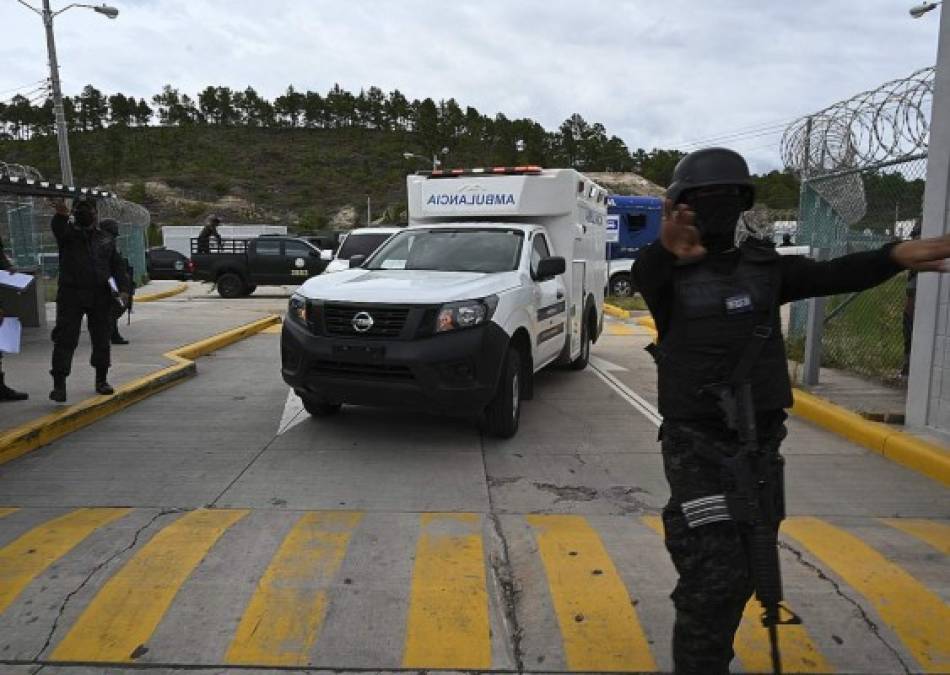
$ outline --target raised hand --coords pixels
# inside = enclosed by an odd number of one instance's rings
[[[70,212],[68,207],[65,202],[63,198],[58,198],[49,200],[50,205],[54,208],[56,215],[64,215],[68,216]]]
[[[664,205],[664,211],[660,235],[660,240],[663,247],[678,258],[683,259],[697,258],[706,254],[706,250],[701,241],[701,236],[694,224],[696,214],[684,204],[674,205],[671,199],[666,199]]]
[[[939,237],[916,240],[905,241],[893,247],[890,254],[893,260],[904,268],[919,271],[925,271],[950,272],[950,234]]]

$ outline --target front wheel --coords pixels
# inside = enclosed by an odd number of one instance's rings
[[[577,358],[570,362],[570,368],[573,370],[582,370],[586,368],[589,362],[590,354],[591,340],[587,326],[586,320],[582,325],[581,332],[581,351]]]
[[[515,348],[509,348],[506,358],[496,394],[485,410],[485,414],[487,431],[492,435],[501,438],[510,438],[515,435],[518,429],[520,418],[522,379],[521,356]]]
[[[341,409],[342,405],[338,403],[333,403],[308,395],[301,395],[301,399],[305,410],[313,417],[327,417],[337,414]]]
[[[220,296],[227,299],[231,299],[241,297],[245,292],[245,285],[241,277],[234,273],[224,273],[217,280],[217,289]]]
[[[247,285],[245,289],[244,294],[245,296],[249,296],[251,295],[256,291],[257,287],[256,285]]]
[[[610,295],[617,297],[630,297],[633,292],[633,286],[630,275],[626,273],[614,274],[610,281]]]

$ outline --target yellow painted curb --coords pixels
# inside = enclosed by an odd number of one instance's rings
[[[793,405],[791,412],[796,415],[858,444],[908,468],[912,469],[946,485],[950,485],[950,452],[947,448],[931,443],[885,424],[868,420],[860,415],[798,388],[793,388]],[[655,321],[652,316],[646,315],[636,319],[636,323],[656,333]]]
[[[636,323],[649,330],[653,332],[655,337],[658,334],[654,319],[651,315],[646,315],[636,318]]]
[[[173,296],[182,293],[187,290],[188,286],[184,283],[181,284],[169,289],[150,294],[140,295],[136,295],[134,299],[137,302],[151,302]]]
[[[855,413],[801,389],[793,388],[793,413],[826,429],[842,436],[897,463],[917,471],[945,485],[950,485],[950,453],[947,449],[881,423],[868,420]]]
[[[607,314],[616,318],[625,319],[629,319],[631,315],[629,311],[623,309],[608,303],[604,303],[604,312]]]
[[[118,387],[112,396],[96,396],[14,428],[0,435],[0,465],[21,456],[161,391],[197,373],[195,359],[250,336],[280,322],[280,317],[275,314],[168,352],[163,355],[175,363],[171,365]]]

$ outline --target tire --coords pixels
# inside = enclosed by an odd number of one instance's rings
[[[338,403],[331,403],[309,395],[301,395],[301,399],[305,410],[313,417],[326,417],[334,415],[340,412],[342,405]]]
[[[256,285],[247,285],[245,289],[244,295],[246,296],[250,296],[251,295],[256,291],[257,287]]]
[[[495,396],[485,410],[486,430],[493,436],[501,438],[512,438],[516,433],[520,422],[522,379],[523,375],[520,355],[516,348],[510,347],[507,354],[498,386]]]
[[[633,285],[629,273],[617,273],[610,279],[609,290],[611,295],[618,297],[630,297],[633,293]]]
[[[591,340],[589,333],[587,319],[582,323],[581,338],[581,352],[579,356],[570,362],[569,369],[577,371],[583,370],[588,366],[590,354]]]
[[[216,283],[218,292],[221,297],[229,299],[238,298],[244,295],[246,286],[241,277],[234,273],[223,273],[218,279]]]

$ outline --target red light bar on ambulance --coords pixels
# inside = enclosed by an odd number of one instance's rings
[[[417,175],[426,176],[430,178],[449,178],[463,176],[531,175],[540,175],[542,171],[542,167],[533,165],[527,166],[474,168],[468,169],[459,168],[447,170],[422,171],[418,171]]]

